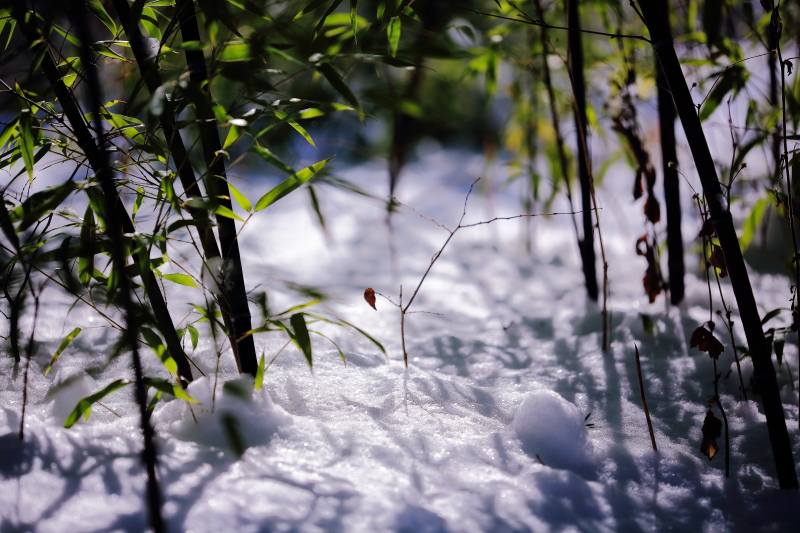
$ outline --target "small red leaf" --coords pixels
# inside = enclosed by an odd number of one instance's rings
[[[367,288],[364,293],[364,297],[367,302],[373,309],[377,310],[376,306],[376,302],[375,291],[371,288]]]
[[[654,196],[650,195],[649,194],[644,206],[644,212],[647,218],[651,223],[655,224],[660,221],[660,207],[659,203]]]

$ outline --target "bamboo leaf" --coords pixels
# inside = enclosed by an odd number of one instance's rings
[[[275,156],[272,152],[256,143],[254,143],[250,148],[251,151],[257,154],[268,163],[281,170],[290,174],[295,174],[296,171],[291,167],[283,162]]]
[[[387,27],[387,35],[389,42],[390,55],[394,58],[397,54],[401,33],[401,21],[399,17],[393,17],[390,21]]]
[[[316,146],[312,138],[305,129],[301,126],[293,119],[289,118],[287,114],[281,111],[276,110],[274,113],[280,119],[286,122],[306,139],[307,142],[316,148]]]
[[[198,288],[193,278],[188,275],[179,273],[174,273],[172,274],[164,274],[162,277],[167,280],[177,284],[187,286],[187,287]]]
[[[255,207],[256,212],[260,211],[273,204],[298,188],[309,180],[325,166],[331,157],[308,167],[290,176],[259,199]]]
[[[71,428],[82,415],[88,420],[91,410],[93,404],[101,400],[107,395],[128,385],[131,381],[123,379],[119,379],[111,383],[99,391],[80,400],[76,406],[66,419],[64,423],[64,428]]]
[[[217,215],[241,221],[242,222],[246,222],[242,218],[237,215],[229,208],[225,206],[220,204],[215,207],[214,211]]]
[[[255,390],[259,390],[262,388],[264,375],[265,371],[265,354],[266,353],[262,352],[257,369],[255,377],[254,384]]]
[[[742,228],[743,230],[739,242],[742,252],[745,252],[750,245],[762,221],[769,202],[768,202],[767,198],[760,198],[753,206],[750,213],[744,222]]]
[[[146,343],[153,351],[168,371],[172,374],[177,374],[178,369],[177,364],[171,356],[165,346],[160,337],[150,328],[142,327],[140,330],[144,338]]]
[[[87,206],[81,230],[78,267],[78,277],[81,284],[88,287],[93,275],[95,269],[94,263],[96,236],[96,227],[93,210],[91,204]]]
[[[171,395],[175,397],[192,403],[199,404],[199,401],[190,396],[178,385],[174,385],[166,380],[160,378],[144,377],[143,381],[146,386],[155,388],[157,390]]]
[[[341,4],[342,0],[334,0],[328,9],[318,23],[315,28],[313,33],[312,42],[316,39],[328,16]]]
[[[106,11],[102,4],[99,0],[90,0],[86,6],[109,30],[114,37],[116,37],[118,32],[116,24]]]
[[[67,336],[63,338],[58,348],[54,354],[44,373],[45,377],[49,373],[61,354],[80,333],[82,330],[81,328],[77,327],[70,332]]]
[[[13,249],[18,251],[20,247],[19,239],[5,205],[5,199],[0,196],[0,227],[7,239],[11,242]]]
[[[357,45],[357,32],[358,28],[357,15],[357,0],[350,0],[350,15],[351,25],[355,41]]]
[[[228,183],[228,185],[232,195],[239,206],[245,211],[250,212],[252,209],[252,205],[246,196],[236,189],[232,184]]]
[[[358,100],[333,67],[327,63],[316,64],[315,68],[322,74],[331,85],[357,112],[359,116],[359,119],[362,123],[364,119],[364,113]]]
[[[188,330],[191,339],[193,350],[196,350],[198,344],[199,338],[199,332],[194,326],[188,325],[186,329]]]
[[[313,370],[312,348],[306,322],[303,313],[298,313],[290,316],[290,323],[294,331],[294,342],[303,353],[309,365]]]

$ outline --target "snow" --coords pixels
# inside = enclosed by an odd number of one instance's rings
[[[325,189],[323,208],[329,224],[327,237],[317,226],[303,194],[293,194],[254,218],[241,235],[248,287],[268,291],[272,310],[285,309],[303,301],[285,282],[317,286],[330,295],[324,309],[366,330],[387,346],[387,359],[365,338],[334,326],[311,326],[336,341],[348,357],[346,367],[328,341],[315,337],[313,373],[299,352],[289,346],[266,372],[262,390],[237,374],[229,351],[223,351],[216,381],[217,350],[205,331],[191,357],[206,374],[187,389],[200,405],[174,400],[160,402],[154,413],[165,513],[171,531],[414,532],[795,531],[800,523],[800,494],[778,489],[760,400],[742,402],[730,348],[720,358],[722,401],[730,422],[731,476],[724,478],[724,447],[711,462],[699,453],[702,423],[713,387],[711,359],[688,346],[690,331],[709,318],[707,288],[689,255],[686,300],[679,308],[648,302],[641,285],[646,262],[634,253],[635,238],[644,231],[640,205],[629,202],[629,182],[607,180],[599,194],[610,269],[612,326],[610,350],[602,352],[600,306],[586,299],[572,227],[566,216],[530,220],[531,252],[522,241],[527,221],[505,221],[459,230],[427,278],[414,303],[405,323],[410,368],[403,368],[398,309],[379,296],[377,313],[362,300],[366,286],[397,301],[401,284],[405,303],[448,233],[405,208],[386,227],[383,202]],[[24,443],[17,439],[22,397],[22,372],[5,353],[0,363],[0,531],[72,532],[143,531],[147,529],[139,426],[131,386],[114,393],[93,408],[89,421],[64,430],[63,421],[79,399],[121,377],[131,377],[129,355],[115,351],[116,332],[105,328],[86,329],[65,352],[47,377],[42,374],[61,338],[73,328],[102,325],[100,317],[48,287],[37,326]],[[483,169],[482,159],[470,154],[441,151],[427,155],[406,170],[398,194],[400,200],[453,229],[461,213],[469,184]],[[492,194],[474,194],[464,223],[520,213],[516,191],[500,192],[500,177],[478,184]],[[797,376],[797,338],[790,335],[778,379],[796,461],[800,456],[797,392],[789,381],[787,367]],[[784,277],[753,272],[753,283],[762,313],[789,303],[789,281]],[[336,172],[380,196],[386,186],[382,162]],[[653,452],[640,399],[634,359],[634,344],[639,347],[646,391],[659,451]],[[170,284],[167,297],[176,321],[189,312],[199,293]],[[277,332],[256,336],[256,348],[270,359],[286,342]],[[700,226],[685,197],[687,249]],[[255,179],[236,186],[256,198],[271,186]],[[147,375],[164,375],[159,360],[143,350]],[[200,277],[200,266],[185,249],[183,266]],[[651,315],[656,332],[646,332],[639,313]],[[753,373],[749,361],[742,362],[744,374]],[[715,333],[729,346],[723,327]],[[29,312],[22,331],[31,331]],[[231,425],[242,442],[231,440]],[[726,301],[735,301],[726,285]]]

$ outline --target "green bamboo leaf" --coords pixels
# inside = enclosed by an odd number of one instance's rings
[[[306,313],[308,315],[315,319],[338,325],[345,325],[350,327],[354,329],[377,346],[384,355],[386,355],[386,351],[382,344],[367,333],[363,330],[352,324],[343,320],[339,322],[328,319],[321,316]]]
[[[56,24],[53,24],[52,28],[54,30],[79,49],[83,48],[82,42],[76,37],[69,32],[62,28]]]
[[[63,351],[67,348],[72,341],[79,335],[82,330],[82,328],[77,327],[71,331],[68,335],[63,338],[58,348],[54,354],[44,373],[45,376],[47,376]]]
[[[174,273],[172,274],[164,274],[162,277],[167,280],[177,284],[187,286],[187,287],[198,288],[193,278],[188,275],[179,273]]]
[[[262,350],[262,352],[257,369],[255,377],[254,384],[255,390],[259,390],[262,388],[264,375],[265,371],[265,354]]]
[[[312,42],[316,39],[328,16],[341,4],[342,0],[334,0],[328,9],[318,23],[314,30],[312,38]]]
[[[358,28],[357,17],[357,0],[350,0],[350,15],[351,25],[354,36],[354,40],[357,45],[357,32]]]
[[[0,59],[7,48],[9,44],[15,28],[16,24],[16,20],[10,17],[0,20]]]
[[[221,53],[216,57],[220,61],[231,62],[246,61],[252,59],[254,56],[250,44],[245,42],[228,42],[225,46]]]
[[[309,180],[325,166],[331,157],[308,167],[290,176],[259,199],[255,207],[256,212],[262,210],[278,201],[298,188]]]
[[[174,51],[192,51],[205,50],[209,48],[209,46],[207,43],[199,41],[187,41],[170,48]]]
[[[245,222],[242,218],[237,215],[229,208],[225,206],[220,204],[215,207],[214,212],[218,215],[229,218]]]
[[[277,110],[273,113],[280,119],[286,122],[306,139],[307,142],[316,148],[316,146],[312,138],[305,129],[301,126],[294,120],[288,117],[288,115],[281,111]]]
[[[106,11],[102,4],[99,0],[90,0],[87,4],[87,8],[107,27],[113,36],[116,36],[118,32],[116,24]]]
[[[777,316],[784,310],[788,310],[784,308],[778,308],[769,312],[765,315],[761,321],[761,326],[765,325],[768,321]]]
[[[340,356],[340,357],[345,365],[346,367],[346,358],[344,354],[340,348],[337,343],[327,336],[319,332],[315,331],[311,331],[311,332],[323,337],[333,344],[336,348]]]
[[[758,228],[763,220],[764,214],[769,203],[767,198],[761,198],[754,204],[750,213],[743,223],[742,230],[743,228],[742,234],[739,240],[740,247],[743,253],[745,252],[750,245],[755,235]]]
[[[199,404],[199,401],[190,396],[178,385],[174,385],[166,380],[160,378],[144,377],[143,381],[146,386],[152,387],[161,392],[169,394],[179,399],[182,399],[188,402]]]
[[[25,108],[21,110],[19,123],[20,129],[20,133],[18,145],[26,169],[31,180],[33,179],[34,161],[34,154],[33,154],[36,135],[33,130],[34,119],[30,108]],[[28,104],[23,101],[23,106]]]
[[[281,170],[290,174],[294,174],[295,170],[291,167],[280,160],[272,152],[256,143],[255,143],[250,147],[250,151],[254,152],[271,165]]]
[[[133,205],[131,218],[134,219],[138,211],[144,202],[144,191],[143,187],[137,187],[137,195]]]
[[[99,401],[109,394],[126,386],[132,382],[124,379],[120,379],[111,383],[101,390],[80,400],[76,406],[66,419],[64,423],[64,428],[69,428],[73,426],[82,415],[88,421],[91,410],[93,404]]]
[[[294,17],[294,21],[295,20],[303,16],[320,7],[325,4],[329,0],[314,0],[310,3]]]
[[[228,183],[228,185],[232,195],[239,206],[245,211],[250,212],[252,209],[252,205],[245,195],[236,189],[232,184]]]
[[[188,330],[191,339],[193,350],[196,350],[198,344],[199,338],[199,334],[198,330],[194,327],[190,325],[188,325],[186,329]]]
[[[359,116],[359,119],[362,123],[364,119],[364,113],[358,100],[333,67],[327,63],[316,64],[315,68],[322,74],[331,85],[357,112]]]
[[[290,316],[290,323],[294,331],[294,342],[303,353],[309,365],[313,370],[312,349],[309,334],[303,313],[298,313]]]
[[[401,33],[401,21],[399,17],[393,17],[390,21],[387,27],[387,35],[389,42],[390,55],[394,58],[397,54]]]
[[[18,130],[19,116],[15,116],[11,121],[7,122],[3,130],[0,134],[0,151],[2,151],[8,143],[11,138],[18,134]]]
[[[145,339],[145,343],[151,348],[156,355],[162,362],[167,370],[172,374],[177,374],[178,369],[177,364],[171,356],[158,335],[152,330],[149,328],[143,327],[139,329]]]
[[[0,227],[6,237],[11,243],[13,247],[13,250],[18,251],[20,248],[20,243],[9,214],[6,207],[4,198],[0,196]]]
[[[323,231],[327,231],[326,222],[322,212],[314,187],[310,185],[308,188],[311,204]]]
[[[40,220],[50,211],[57,208],[72,192],[75,188],[75,182],[69,181],[34,194],[29,197],[21,204],[12,210],[9,214],[11,221],[20,223],[17,229],[18,233],[25,231],[31,225]]]
[[[96,227],[93,210],[91,204],[87,206],[81,230],[78,267],[78,277],[81,284],[88,287],[95,269],[94,263],[96,236]]]
[[[108,46],[104,44],[100,43],[95,43],[91,48],[96,52],[104,56],[130,63],[130,60],[119,54],[115,52]]]

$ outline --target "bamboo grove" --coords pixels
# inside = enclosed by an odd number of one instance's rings
[[[197,347],[199,333],[209,331],[220,357],[233,357],[240,372],[264,380],[265,356],[255,353],[255,335],[283,334],[313,366],[311,335],[314,323],[333,323],[358,332],[383,350],[381,343],[344,319],[314,309],[323,297],[312,290],[299,291],[304,302],[282,312],[270,310],[268,293],[254,291],[236,239],[245,224],[258,224],[258,213],[289,195],[306,195],[323,230],[327,222],[318,197],[331,187],[367,194],[335,176],[336,166],[378,156],[386,161],[387,224],[398,207],[394,195],[416,143],[428,137],[482,151],[488,161],[507,159],[508,183],[523,183],[520,207],[525,212],[570,211],[588,298],[601,306],[603,349],[610,345],[612,292],[603,234],[603,211],[594,189],[607,180],[630,180],[631,200],[641,205],[643,235],[631,244],[631,255],[642,263],[642,289],[649,300],[681,305],[689,254],[700,255],[701,273],[711,290],[729,281],[736,296],[717,315],[728,337],[715,330],[714,315],[692,334],[691,344],[712,357],[753,358],[754,383],[740,382],[742,399],[757,393],[764,407],[780,486],[798,487],[772,356],[788,372],[782,358],[787,335],[797,330],[798,285],[795,184],[800,88],[793,71],[800,42],[800,4],[794,2],[709,0],[593,1],[308,0],[267,2],[256,0],[70,0],[65,2],[8,0],[0,4],[0,122],[2,309],[9,328],[2,350],[28,371],[32,354],[19,325],[24,314],[38,312],[44,286],[69,293],[120,334],[116,355],[132,358],[132,371],[79,403],[67,423],[74,423],[105,395],[132,383],[140,412],[151,528],[164,531],[150,413],[164,393],[192,403],[184,388],[198,373],[187,347]],[[788,309],[760,311],[744,265],[773,232],[783,240],[763,268],[786,276]],[[277,184],[259,199],[248,199],[228,176],[242,167],[271,173]],[[696,175],[703,187],[693,193],[703,224],[694,235],[682,235],[680,198]],[[195,290],[195,314],[182,320],[164,298],[167,282]],[[715,387],[704,429],[703,453],[713,458],[721,431],[714,409],[727,421]],[[144,376],[140,358],[155,354],[164,364],[161,376]],[[177,241],[195,251],[195,264],[181,266],[172,246]],[[708,135],[728,135],[725,160],[709,148]],[[63,340],[44,371],[50,370],[81,329],[75,329]],[[312,149],[315,163],[296,169],[296,162]],[[782,312],[792,326],[766,328]],[[159,268],[171,261],[184,273],[162,274]],[[735,339],[734,321],[740,321],[745,339]],[[628,164],[624,173],[608,171],[620,162]]]

